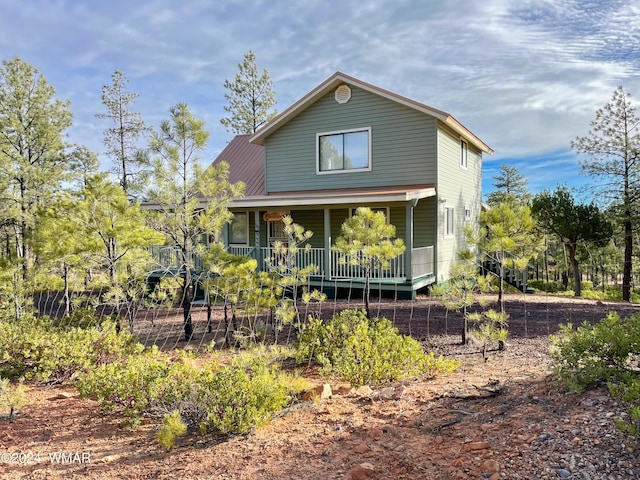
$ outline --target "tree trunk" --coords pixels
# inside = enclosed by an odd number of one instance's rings
[[[633,249],[632,232],[632,223],[630,217],[630,212],[625,212],[626,219],[624,224],[625,230],[625,236],[624,240],[625,244],[624,257],[623,280],[622,291],[622,297],[623,301],[631,301],[631,287],[632,265],[632,253]]]
[[[183,265],[184,271],[183,275],[182,300],[183,318],[185,338],[186,342],[190,341],[193,335],[193,329],[191,313],[191,305],[193,298],[192,282],[190,269],[188,265]]]
[[[65,306],[64,314],[65,318],[70,316],[70,298],[68,266],[65,262],[63,269],[64,289],[64,293],[63,297],[64,301],[64,308]]]
[[[498,302],[498,306],[501,312],[504,311],[503,295],[504,285],[504,271],[503,260],[500,260],[499,269],[499,279]]]
[[[461,341],[462,339],[462,345],[466,345],[468,341],[467,335],[468,331],[467,307],[465,306],[463,310],[463,321],[462,332],[462,336]]]
[[[370,293],[370,283],[369,279],[370,273],[368,269],[366,269],[365,274],[364,296],[365,300],[365,307],[367,318],[367,319],[371,320],[370,309],[369,301]]]
[[[574,242],[569,244],[567,244],[569,257],[570,262],[572,267],[572,271],[574,278],[574,296],[579,297],[581,296],[581,278],[578,261],[576,255],[577,246]]]

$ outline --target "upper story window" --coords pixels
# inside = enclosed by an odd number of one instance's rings
[[[337,173],[353,171],[367,171],[371,170],[371,128],[345,131],[323,133],[317,134],[317,173],[321,174],[330,173]]]
[[[466,169],[468,165],[468,147],[467,143],[463,140],[461,140],[460,143],[460,164],[461,168],[465,168]]]

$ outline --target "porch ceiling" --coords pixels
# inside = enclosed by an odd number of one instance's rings
[[[412,185],[410,186],[376,187],[345,189],[298,191],[277,193],[260,196],[246,197],[233,200],[230,206],[236,208],[249,208],[322,205],[335,205],[360,203],[403,202],[436,196],[436,191],[434,185]]]

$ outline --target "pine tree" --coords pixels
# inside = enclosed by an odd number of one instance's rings
[[[490,257],[498,266],[499,291],[498,300],[500,310],[503,311],[503,298],[505,274],[507,269],[525,269],[530,259],[542,250],[542,240],[536,231],[536,222],[531,213],[531,207],[504,202],[480,213],[479,222],[481,228],[477,229],[469,225],[465,229],[468,244],[478,247],[480,255],[484,258]],[[468,250],[459,252],[460,256],[466,259],[470,258],[471,254]]]
[[[155,156],[153,160],[152,185],[148,195],[150,208],[149,220],[152,227],[165,235],[167,243],[175,247],[179,256],[180,285],[182,292],[180,303],[183,311],[185,337],[188,341],[193,333],[190,308],[193,298],[193,284],[194,254],[201,238],[217,234],[232,217],[227,208],[232,198],[241,195],[244,188],[243,183],[232,184],[228,182],[228,165],[224,162],[202,169],[199,163],[199,153],[205,148],[209,133],[204,128],[204,121],[195,118],[186,103],[180,103],[170,109],[171,120],[162,122],[159,133],[152,135],[151,150]]]
[[[395,239],[396,229],[394,225],[388,224],[385,214],[381,212],[375,212],[367,207],[359,207],[354,215],[345,221],[341,228],[341,235],[337,239],[332,249],[341,254],[340,261],[360,268],[364,275],[364,291],[365,305],[368,318],[371,318],[369,305],[370,297],[370,277],[373,270],[379,268],[387,268],[392,260],[402,254],[405,250],[403,239]]]
[[[11,261],[22,264],[22,277],[26,279],[34,262],[32,234],[36,226],[38,209],[44,205],[70,176],[63,138],[64,131],[72,125],[72,115],[69,107],[71,102],[54,99],[55,90],[36,68],[16,57],[8,61],[3,61],[0,71],[0,175],[2,222],[8,234],[6,253]]]
[[[107,149],[107,154],[112,157],[115,163],[114,170],[125,193],[131,198],[135,198],[143,190],[145,177],[148,173],[148,159],[146,153],[139,147],[139,143],[143,141],[149,130],[146,126],[140,114],[129,110],[139,95],[138,94],[127,91],[128,80],[122,72],[116,70],[112,76],[112,84],[102,86],[102,102],[107,109],[107,113],[98,113],[96,117],[110,120],[114,126],[104,130],[104,142]]]
[[[258,68],[255,62],[256,58],[253,52],[249,51],[244,57],[243,62],[238,65],[239,71],[236,75],[234,81],[225,80],[224,86],[228,91],[225,95],[225,99],[230,103],[223,108],[232,116],[221,119],[221,123],[230,131],[236,134],[246,134],[253,133],[261,126],[272,119],[276,114],[274,107],[276,103],[273,85],[267,70],[263,70],[262,74],[259,74]]]
[[[528,180],[521,174],[517,168],[503,163],[500,167],[500,173],[492,177],[496,182],[492,185],[497,189],[488,195],[487,202],[491,205],[495,205],[506,202],[513,202],[523,204],[527,204],[531,199],[531,195],[527,188]]]
[[[572,143],[572,147],[579,153],[587,154],[590,158],[581,161],[582,171],[588,175],[598,178],[597,191],[600,200],[613,207],[612,211],[616,213],[616,222],[622,226],[624,233],[624,258],[622,296],[624,301],[631,301],[632,260],[633,256],[633,235],[640,207],[640,120],[632,103],[631,96],[620,86],[613,94],[611,102],[597,110],[588,135],[576,138]]]

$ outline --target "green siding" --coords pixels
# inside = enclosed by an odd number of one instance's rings
[[[352,98],[348,103],[340,105],[335,101],[333,91],[326,95],[266,139],[266,166],[265,180],[267,193],[290,191],[381,186],[432,184],[436,182],[436,169],[435,162],[437,135],[437,120],[403,105],[352,86]],[[316,170],[316,134],[321,133],[371,127],[372,170],[368,171],[317,175]]]
[[[348,217],[349,213],[349,209],[331,209],[331,237],[332,243],[335,243],[336,238],[341,235],[341,227],[344,222]]]
[[[291,216],[294,222],[302,226],[306,230],[310,231],[314,234],[308,242],[312,248],[320,248],[324,247],[324,210],[295,210],[291,212]]]
[[[434,198],[421,199],[414,209],[414,236],[413,247],[417,248],[436,245],[436,220],[437,202]]]
[[[481,206],[481,184],[482,158],[481,153],[468,143],[468,165],[466,169],[460,166],[460,136],[447,127],[441,124],[438,135],[438,176],[437,189],[439,202],[438,213],[438,227],[436,259],[437,281],[443,281],[449,279],[449,271],[451,264],[457,261],[457,252],[466,246],[464,231],[465,219],[465,208],[470,209],[471,213],[470,223],[476,225]],[[444,236],[444,213],[445,207],[454,207],[454,236]]]

